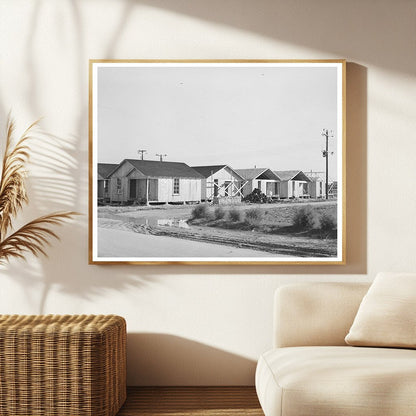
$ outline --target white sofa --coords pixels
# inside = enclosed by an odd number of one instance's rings
[[[368,284],[348,283],[313,283],[286,286],[278,289],[275,294],[274,321],[274,348],[260,356],[256,372],[256,388],[259,400],[266,416],[409,416],[416,415],[416,350],[412,349],[359,347],[348,346],[344,340],[353,322],[362,299],[369,288]]]

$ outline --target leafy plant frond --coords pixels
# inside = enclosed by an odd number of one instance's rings
[[[0,264],[7,262],[11,257],[20,258],[24,258],[23,252],[29,252],[35,255],[42,254],[46,256],[45,247],[50,244],[50,238],[59,239],[58,235],[49,227],[62,224],[65,220],[69,219],[79,214],[75,212],[69,211],[67,212],[58,212],[43,216],[29,222],[0,242]]]
[[[15,128],[14,121],[9,117],[7,129],[6,144],[5,150],[3,158],[2,169],[0,183],[0,236],[4,236],[12,226],[12,219],[28,200],[25,185],[25,180],[27,175],[25,165],[29,158],[29,149],[26,142],[30,137],[30,133],[33,128],[39,121],[32,123],[13,146],[13,139]]]

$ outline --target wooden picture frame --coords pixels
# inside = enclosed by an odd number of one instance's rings
[[[304,264],[345,264],[345,208],[346,204],[345,185],[345,97],[346,61],[329,60],[90,60],[89,109],[89,260],[90,264]]]

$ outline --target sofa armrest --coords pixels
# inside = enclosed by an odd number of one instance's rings
[[[344,339],[352,324],[359,306],[370,285],[366,283],[304,283],[284,286],[276,290],[274,304],[274,347],[309,346],[341,346],[346,345]]]

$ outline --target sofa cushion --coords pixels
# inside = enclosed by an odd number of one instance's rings
[[[395,347],[410,348],[416,348],[416,274],[404,274],[380,273],[375,279],[362,301],[350,330],[345,339],[346,343],[350,345],[359,346]]]
[[[275,293],[274,312],[274,338],[273,347],[312,346],[346,346],[345,337],[353,322],[363,297],[367,292],[370,285],[366,283],[338,283],[332,282],[312,283],[306,283],[292,284],[278,288]]]
[[[274,349],[262,355],[258,363],[256,373],[256,387],[259,400],[266,416],[335,416],[368,416],[405,416],[416,415],[416,350],[377,348],[355,348],[347,346],[295,347]]]

